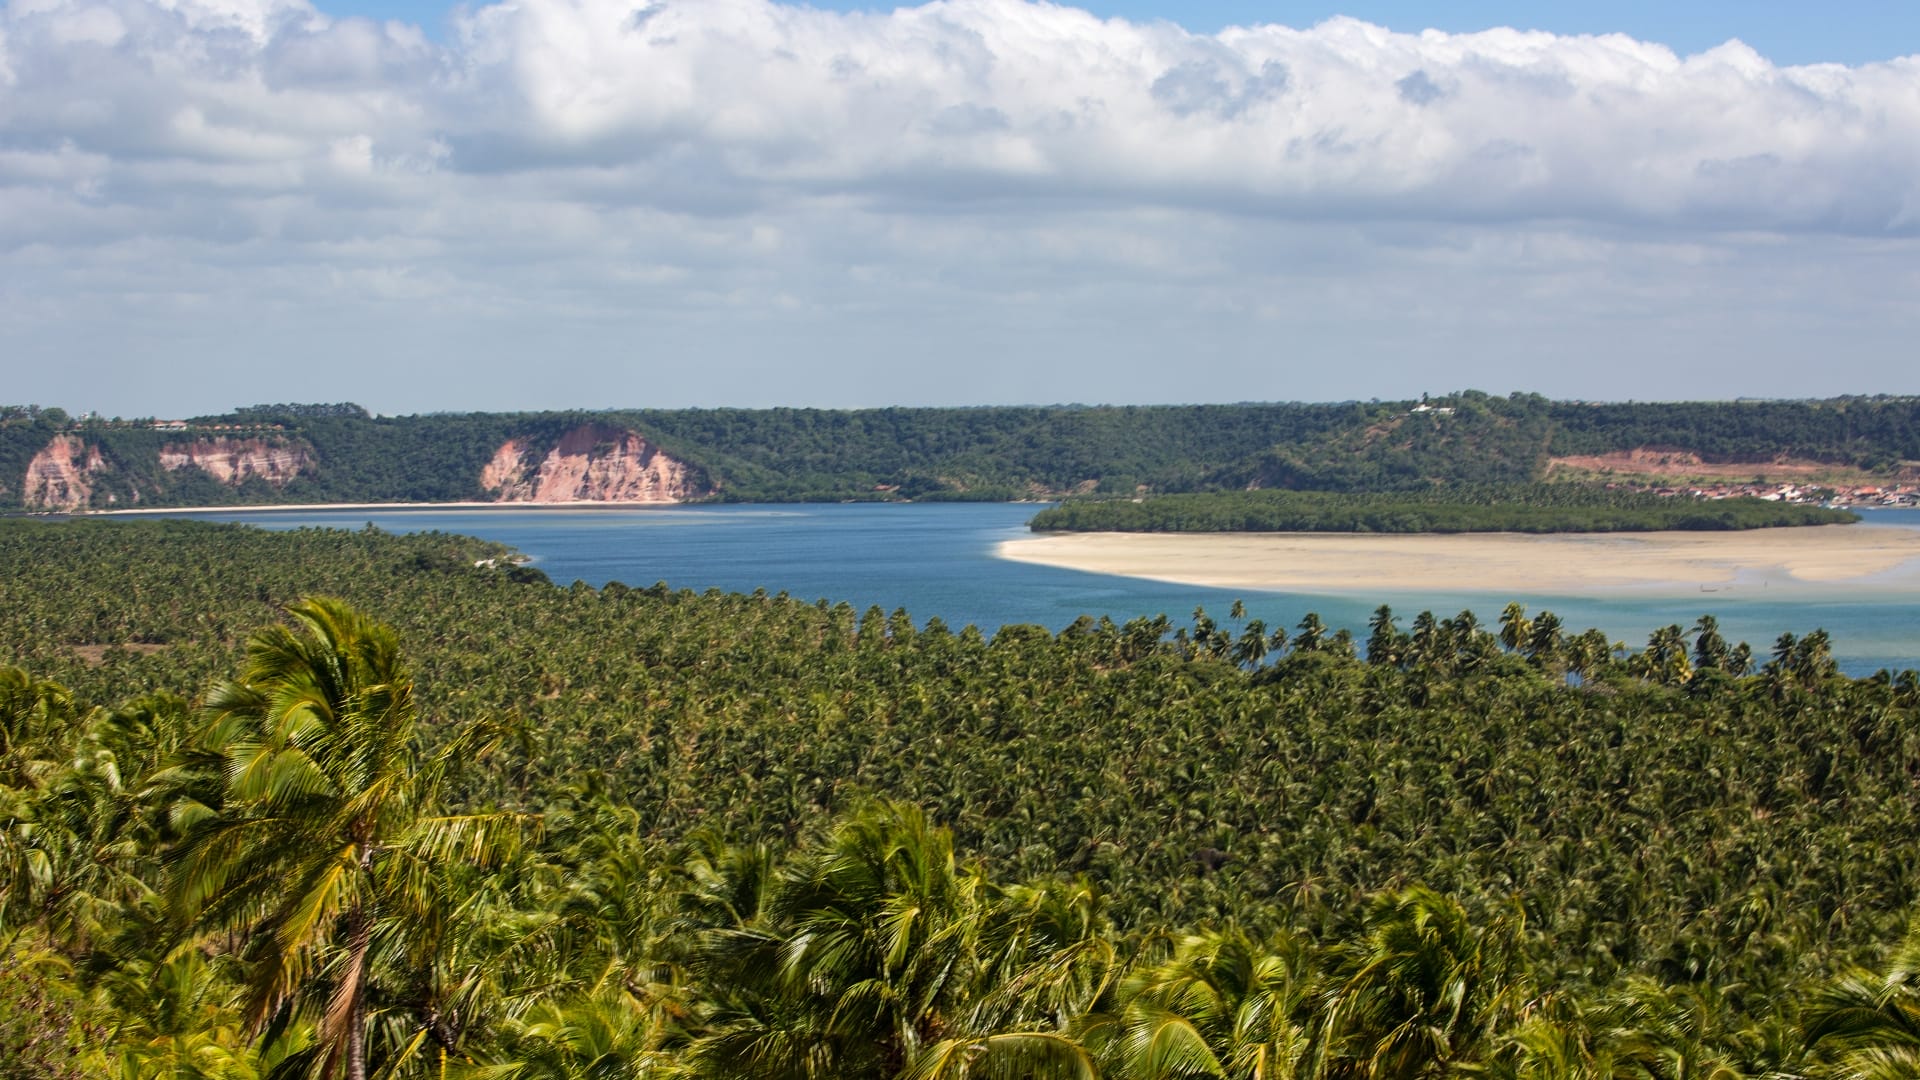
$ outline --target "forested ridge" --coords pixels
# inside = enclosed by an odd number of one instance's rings
[[[715,498],[751,501],[874,499],[1006,499],[1091,491],[1123,495],[1255,488],[1349,492],[1420,490],[1441,486],[1530,483],[1544,478],[1551,458],[1655,449],[1696,455],[1704,462],[1800,461],[1892,474],[1920,461],[1920,398],[1884,397],[1792,402],[1613,403],[1553,402],[1534,394],[1499,397],[1468,391],[1426,401],[1155,406],[1085,406],[862,409],[631,409],[590,412],[462,414],[375,417],[356,406],[265,405],[190,420],[182,430],[158,430],[151,420],[74,419],[58,409],[0,406],[0,507],[24,505],[28,464],[57,436],[74,436],[101,457],[87,506],[329,502],[448,501],[488,498],[480,478],[492,455],[510,439],[548,446],[565,431],[588,425],[632,430],[690,467]],[[287,483],[219,484],[197,468],[163,469],[157,458],[162,447],[214,435],[250,436],[307,454],[311,463]]]
[[[1346,494],[1282,491],[1241,491],[1158,495],[1133,499],[1077,499],[1039,512],[1029,524],[1033,531],[1188,532],[1304,532],[1425,533],[1495,532],[1544,533],[1571,532],[1714,531],[1852,523],[1860,517],[1848,511],[1751,498],[1697,499],[1560,484],[1452,488],[1445,491]]]
[[[1910,855],[1920,804],[1920,678],[1910,671],[1851,681],[1835,673],[1825,633],[1804,627],[1754,649],[1722,638],[1711,615],[1628,649],[1515,604],[1494,616],[1377,613],[1368,641],[1330,633],[1311,612],[1281,628],[1227,612],[992,634],[806,598],[550,584],[493,545],[451,535],[260,531],[190,522],[10,522],[0,533],[0,1076],[865,1077],[1895,1077],[1915,1074],[1920,937],[1907,934],[1920,867]]]

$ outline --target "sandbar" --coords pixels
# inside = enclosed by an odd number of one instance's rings
[[[1451,593],[1538,594],[1597,597],[1627,593],[1679,594],[1713,592],[1781,595],[1780,591],[1920,593],[1920,529],[1852,524],[1712,532],[1578,533],[1533,535],[1508,533],[1430,534],[1235,533],[1229,534],[1102,533],[1049,534],[1004,542],[997,551],[1006,559],[1083,571],[1212,587],[1324,594],[1378,593],[1384,588]]]

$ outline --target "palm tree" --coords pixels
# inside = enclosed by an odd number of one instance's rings
[[[980,871],[957,864],[949,832],[932,827],[916,807],[882,801],[844,820],[823,844],[805,853],[786,871],[759,924],[712,933],[704,970],[725,993],[689,1055],[694,1072],[732,1077],[833,1078],[1044,1076],[1093,1077],[1091,1056],[1061,1029],[1098,992],[1102,924],[1083,903],[1044,901],[1023,890],[995,891]]]
[[[1320,650],[1324,646],[1328,630],[1318,613],[1310,612],[1297,624],[1298,633],[1291,642],[1291,647],[1297,652],[1311,652]]]
[[[1235,1080],[1282,1080],[1304,1074],[1312,1039],[1307,1022],[1314,974],[1304,941],[1287,935],[1267,944],[1257,943],[1235,928],[1191,936],[1179,942],[1171,959],[1139,969],[1123,986],[1120,1012],[1094,1029],[1115,1066],[1112,1075],[1137,1080],[1183,1077],[1220,1077]]]
[[[1393,613],[1390,605],[1382,604],[1375,610],[1368,624],[1370,630],[1366,651],[1367,663],[1377,665],[1398,666],[1406,639],[1395,626]]]
[[[1689,658],[1685,633],[1679,625],[1671,624],[1653,632],[1649,638],[1647,647],[1639,658],[1640,674],[1663,685],[1680,686],[1692,678],[1693,668]]]
[[[1205,611],[1203,606],[1196,606],[1193,615],[1193,627],[1191,638],[1196,654],[1214,657],[1224,656],[1232,643],[1231,634],[1218,628],[1218,624]]]
[[[417,969],[431,963],[418,953],[447,918],[437,874],[453,859],[478,865],[511,850],[518,822],[505,815],[433,817],[448,762],[477,752],[473,732],[426,761],[416,745],[413,689],[395,632],[339,600],[316,597],[287,608],[300,630],[274,625],[253,634],[242,678],[216,686],[207,696],[212,738],[225,756],[226,782],[221,810],[190,831],[173,859],[167,891],[176,910],[202,930],[236,929],[244,934],[246,1020],[272,1042],[295,1020],[318,1014],[312,1069],[317,1076],[364,1080],[368,1073],[369,997],[382,959]]]
[[[1694,667],[1698,670],[1726,670],[1732,649],[1719,631],[1717,619],[1709,613],[1699,618],[1692,629],[1695,635],[1693,651]]]
[[[195,1080],[204,1077],[241,1080],[267,1075],[280,1059],[279,1054],[256,1054],[229,1003],[230,986],[213,971],[215,965],[197,950],[188,947],[159,962],[132,959],[107,973],[100,982],[106,998],[114,1004],[116,1021],[111,1040],[122,1076],[134,1080]],[[298,1039],[283,1039],[274,1049],[280,1053],[301,1048]]]
[[[1610,1050],[1597,1045],[1595,1026],[1591,1017],[1581,1015],[1577,1007],[1564,1007],[1558,1010],[1547,1009],[1520,1022],[1503,1039],[1504,1046],[1489,1064],[1484,1075],[1502,1080],[1614,1080],[1616,1075]]]
[[[1500,627],[1499,638],[1502,646],[1510,652],[1518,652],[1531,641],[1533,634],[1533,623],[1526,618],[1526,607],[1517,601],[1508,603],[1503,610],[1499,622]]]
[[[0,667],[0,929],[46,919],[56,857],[48,848],[67,837],[42,825],[41,796],[64,775],[68,733],[79,722],[71,693],[55,682],[37,679],[21,668]]]
[[[1738,1033],[1722,1030],[1733,1014],[1716,985],[1709,983],[1666,985],[1642,976],[1631,977],[1610,1003],[1612,1025],[1601,1040],[1612,1055],[1615,1075],[1644,1080],[1744,1080],[1747,1074],[1739,1065]]]
[[[1518,968],[1516,927],[1505,917],[1483,927],[1475,926],[1460,903],[1420,886],[1378,896],[1368,912],[1364,936],[1347,949],[1345,977],[1329,992],[1325,1017],[1327,1032],[1323,1067],[1333,1076],[1388,1080],[1450,1075],[1481,1052],[1501,1026],[1520,1013],[1527,984]]]
[[[1818,1075],[1839,1080],[1892,1080],[1920,1075],[1920,919],[1913,921],[1882,976],[1858,971],[1846,975],[1817,995],[1805,1013],[1805,1035],[1814,1052],[1826,1061],[1827,1070]]]
[[[1549,611],[1543,611],[1532,620],[1532,633],[1530,639],[1522,644],[1521,649],[1537,667],[1549,667],[1562,661],[1566,643],[1561,618]]]
[[[1258,668],[1269,652],[1269,646],[1266,635],[1268,631],[1263,620],[1253,619],[1246,623],[1243,633],[1235,645],[1232,656],[1235,663],[1248,668]]]
[[[595,1080],[606,1078],[639,1078],[663,1073],[668,1055],[660,1049],[661,1018],[636,998],[622,991],[608,990],[594,996],[536,1005],[527,1016],[505,1024],[509,1050],[504,1059],[468,1073],[477,1080]]]

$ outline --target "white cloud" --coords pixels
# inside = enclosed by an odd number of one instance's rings
[[[589,356],[679,342],[752,367],[759,321],[823,364],[844,341],[869,342],[840,383],[794,383],[866,395],[889,356],[931,324],[961,327],[953,342],[1083,341],[1121,357],[1180,342],[1251,357],[1265,334],[1352,338],[1392,352],[1431,333],[1466,335],[1474,318],[1577,344],[1601,315],[1671,327],[1716,311],[1737,338],[1743,288],[1803,313],[1807,339],[1837,289],[1872,342],[1911,326],[1897,258],[1846,263],[1867,242],[1910,255],[1920,226],[1920,57],[1860,67],[1778,67],[1737,41],[1691,57],[1622,36],[1398,34],[1347,18],[1300,30],[1273,25],[1202,35],[1023,0],[943,0],[886,14],[837,14],[752,0],[514,0],[468,11],[444,46],[403,24],[325,17],[302,0],[11,0],[0,15],[0,273],[31,284],[0,296],[27,349],[56,356],[78,322],[106,349],[119,319],[161,353],[222,340],[222,331],[183,323],[232,302],[278,325],[321,324],[318,340],[396,342],[457,316],[511,328],[474,339],[479,355],[501,356],[561,311]],[[1006,369],[1019,386],[1070,385],[1085,372],[1054,361]],[[1170,383],[1142,353],[1128,369],[1139,381],[1104,396],[1151,399]],[[895,397],[928,399],[936,376],[886,380]],[[1021,390],[951,388],[953,401],[1016,398]],[[1231,381],[1186,396],[1218,398]]]

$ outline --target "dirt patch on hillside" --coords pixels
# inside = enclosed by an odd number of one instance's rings
[[[1676,477],[1743,481],[1760,478],[1766,481],[1804,480],[1815,478],[1838,480],[1862,480],[1870,478],[1867,473],[1853,467],[1800,459],[1781,458],[1769,461],[1705,462],[1693,451],[1637,449],[1600,455],[1578,455],[1549,458],[1547,474],[1574,473],[1645,477]]]
[[[169,645],[152,643],[127,643],[117,645],[95,644],[75,645],[71,650],[86,664],[91,667],[97,667],[104,663],[106,655],[109,651],[117,648],[126,652],[143,656],[152,655],[166,649]]]

